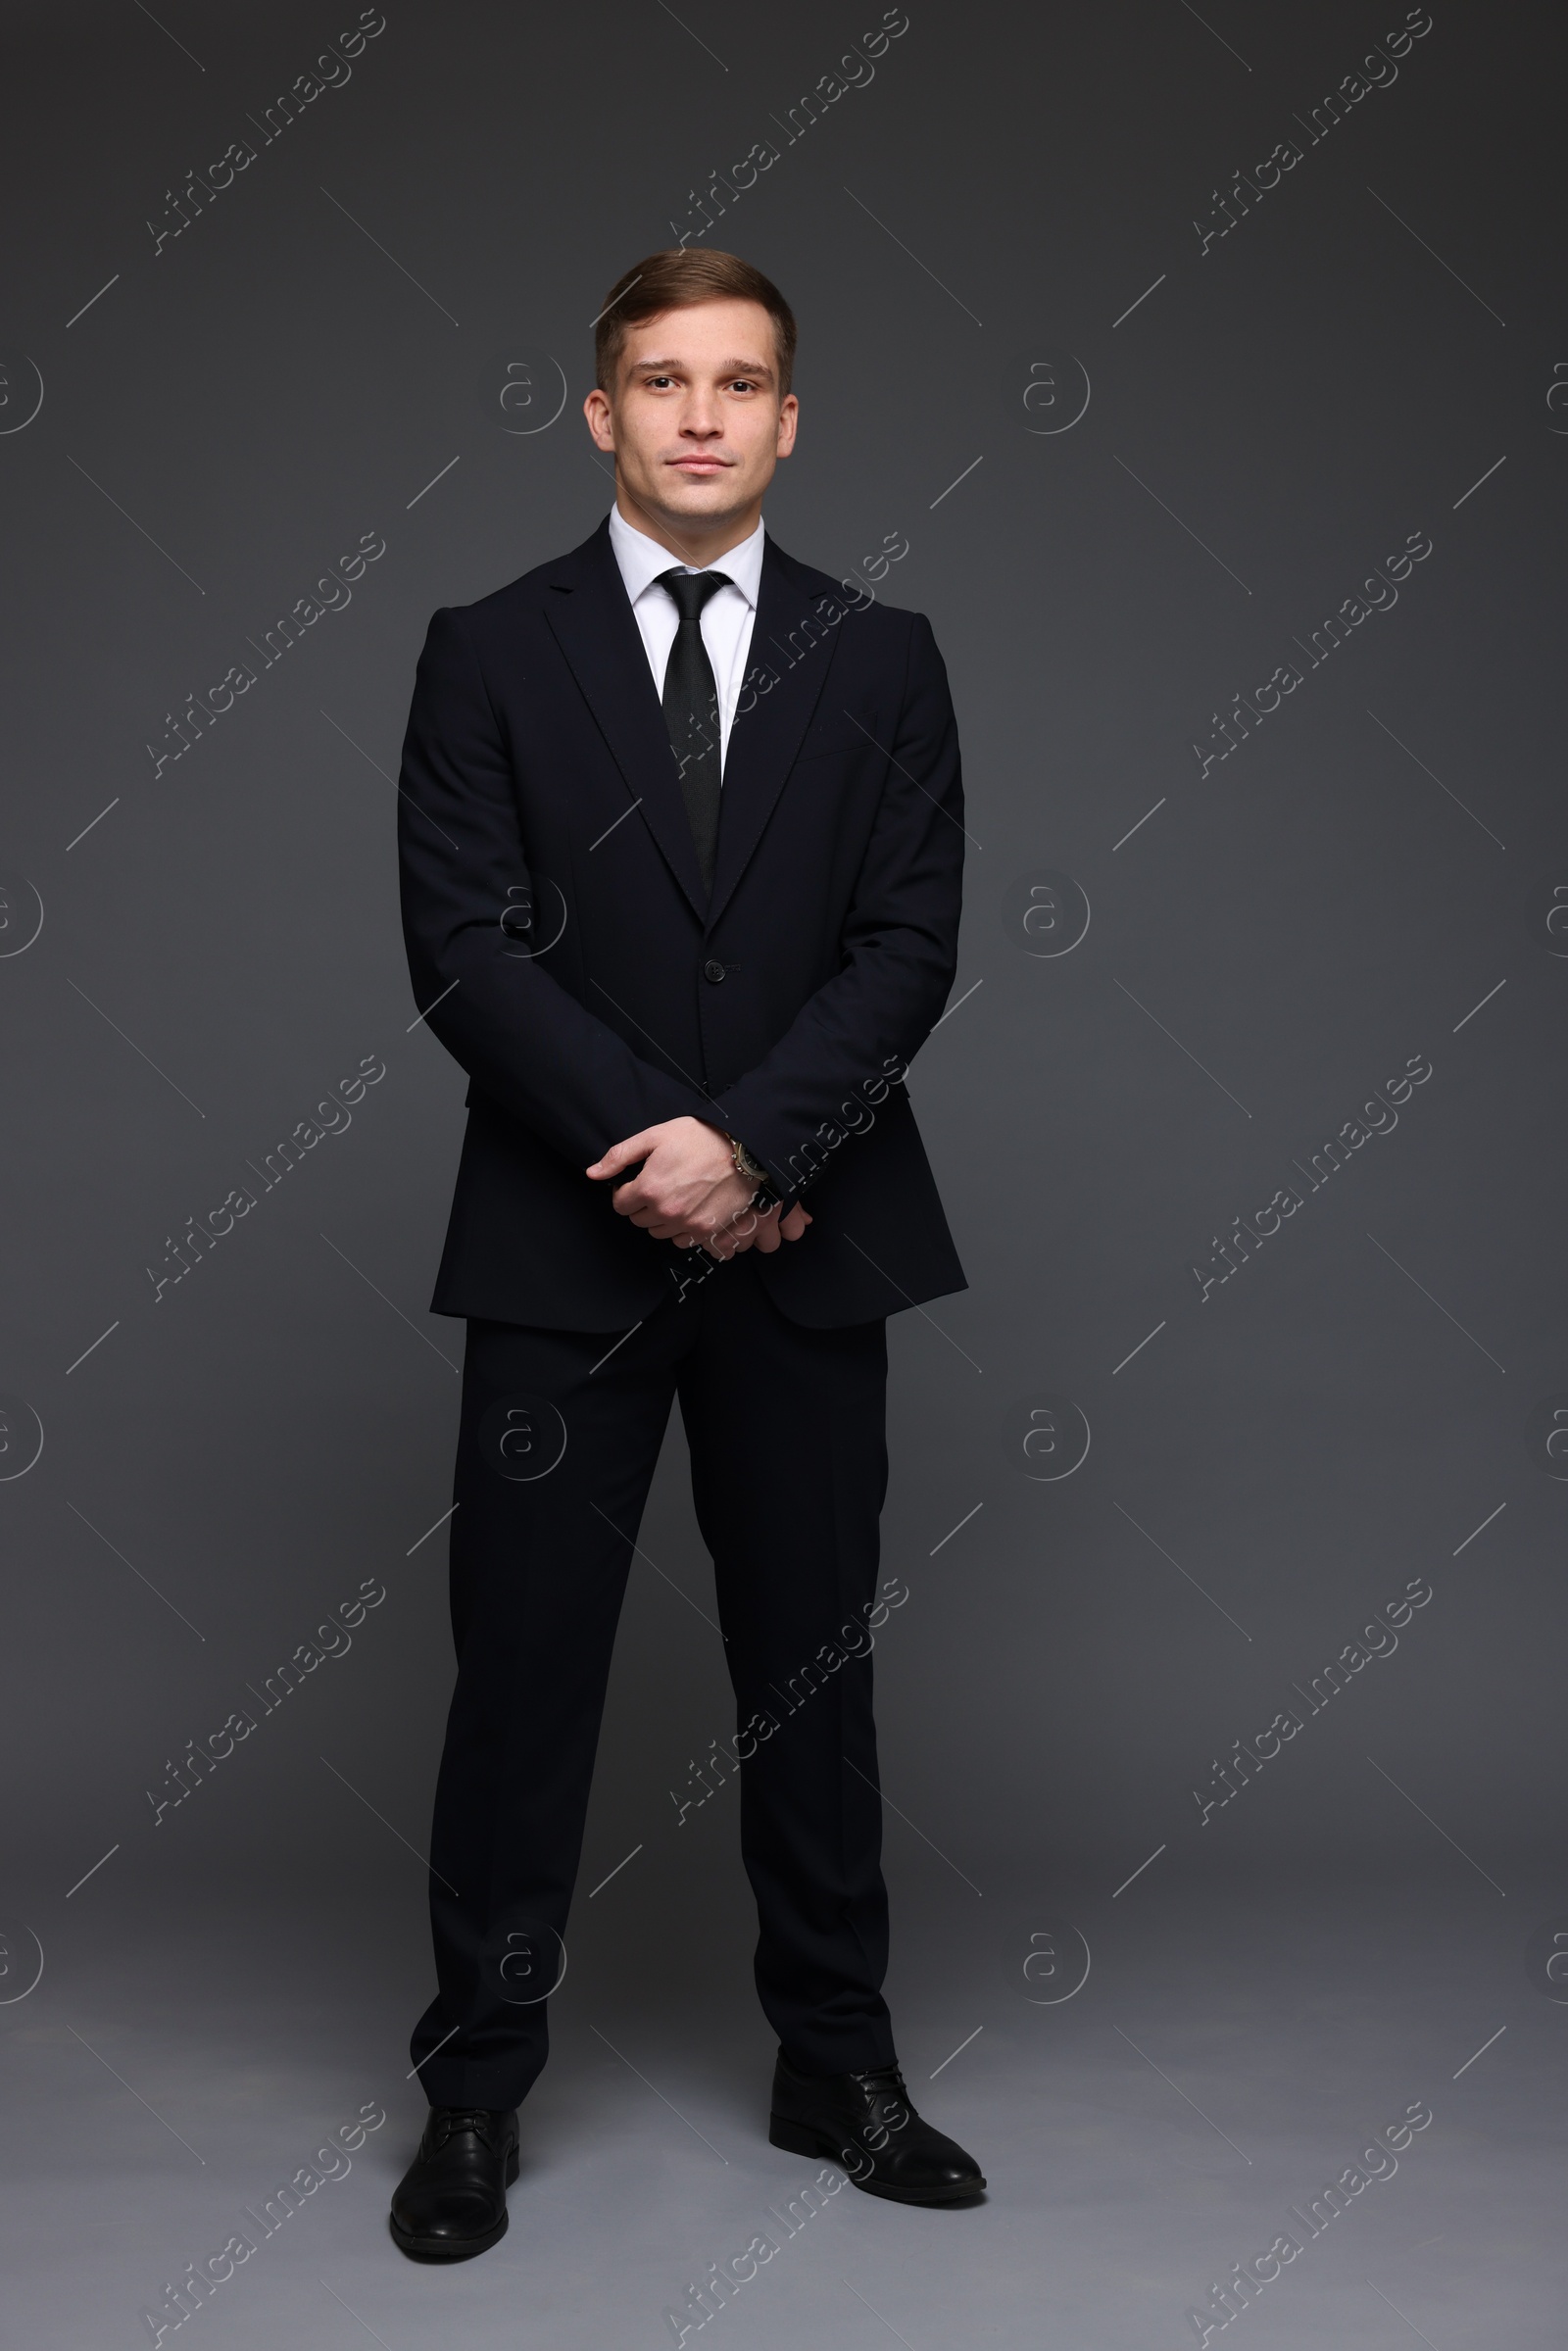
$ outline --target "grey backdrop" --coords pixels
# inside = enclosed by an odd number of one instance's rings
[[[185,2323],[219,2341],[452,2340],[667,2342],[685,2284],[763,2227],[734,2166],[792,2193],[800,2168],[760,2145],[767,2068],[730,1788],[676,1824],[730,1704],[674,1427],[628,1594],[536,2154],[506,2247],[456,2278],[409,2270],[379,2232],[420,2109],[403,2041],[428,1983],[420,1861],[450,1674],[442,1582],[462,1329],[425,1313],[461,1135],[463,1082],[410,1002],[396,916],[393,777],[423,624],[585,537],[612,494],[579,414],[603,290],[636,256],[685,233],[757,262],[798,309],[802,437],[765,509],[786,549],[932,616],[960,714],[972,832],[959,981],[912,1087],[971,1288],[894,1323],[887,1568],[906,1585],[878,1664],[900,2047],[926,2102],[993,2171],[990,2206],[916,2224],[850,2196],[712,2325],[759,2341],[1164,2343],[1202,2333],[1185,2315],[1389,2109],[1432,2098],[1381,2253],[1310,2251],[1245,2320],[1259,2342],[1477,2340],[1515,2297],[1509,2339],[1546,2342],[1545,2164],[1563,2030],[1544,1964],[1562,1888],[1563,1332],[1561,1039],[1568,891],[1557,713],[1568,350],[1561,314],[1561,22],[1551,10],[1252,9],[937,7],[770,10],[619,1],[589,14],[398,0],[287,122],[275,105],[358,11],[116,4],[9,8],[1,477],[6,542],[4,1514],[9,1563],[4,2009],[26,2342],[147,2340],[140,2312],[366,2099],[390,2115],[357,2167]],[[367,1583],[385,1595],[270,1714],[266,1679]],[[379,1077],[271,1190],[255,1171],[365,1061]],[[284,653],[266,634],[344,558],[385,544]],[[171,1774],[238,1709],[257,1725],[224,1760]],[[221,1238],[187,1239],[241,1185],[257,1204]]]

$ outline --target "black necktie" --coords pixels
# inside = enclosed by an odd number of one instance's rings
[[[715,860],[721,783],[720,733],[717,691],[701,629],[701,612],[711,595],[731,581],[717,571],[689,572],[671,568],[658,578],[676,604],[680,618],[663,680],[662,706],[705,890],[710,891]]]

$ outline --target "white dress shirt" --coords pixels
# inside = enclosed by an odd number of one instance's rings
[[[672,568],[693,572],[720,569],[732,584],[712,593],[700,615],[700,627],[715,681],[719,710],[721,773],[736,705],[745,676],[760,582],[764,541],[763,524],[709,566],[693,566],[679,563],[662,544],[626,523],[615,507],[609,516],[611,542],[648,657],[657,693],[662,698],[664,675],[679,623],[677,607],[658,576]]]

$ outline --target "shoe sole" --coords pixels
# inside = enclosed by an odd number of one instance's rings
[[[481,2235],[458,2240],[417,2236],[401,2229],[394,2216],[389,2215],[389,2230],[400,2250],[413,2258],[437,2262],[455,2262],[474,2257],[495,2245],[507,2232],[510,2216],[504,2210],[499,2223]],[[508,2188],[514,2183],[519,2174],[520,2155],[514,2150],[509,2160],[506,2179]]]
[[[938,2206],[971,2200],[986,2189],[986,2180],[977,2174],[973,2180],[926,2191],[916,2191],[857,2177],[845,2161],[845,2152],[829,2134],[780,2116],[775,2112],[770,2115],[768,2142],[779,2149],[803,2156],[821,2155],[845,2168],[852,2183],[862,2191],[881,2198],[920,2206]]]

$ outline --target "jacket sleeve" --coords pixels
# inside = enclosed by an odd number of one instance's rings
[[[917,613],[912,622],[902,704],[882,796],[843,931],[841,970],[814,993],[764,1058],[715,1099],[723,1123],[767,1169],[785,1198],[804,1191],[845,1133],[867,1120],[864,1105],[884,1100],[940,1017],[955,977],[964,844],[962,783],[956,729],[945,668],[928,621]]]
[[[399,838],[402,916],[415,998],[432,1030],[480,1089],[580,1171],[615,1143],[652,1124],[682,1115],[712,1117],[712,1107],[695,1090],[640,1058],[617,1033],[592,1013],[502,927],[502,918],[531,886],[509,755],[462,612],[443,607],[431,620],[417,669],[399,780]]]

